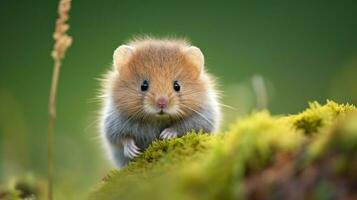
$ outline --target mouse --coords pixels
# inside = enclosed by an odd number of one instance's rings
[[[216,78],[207,72],[203,53],[198,47],[191,45],[186,39],[142,37],[134,39],[116,48],[113,54],[113,65],[104,76],[102,83],[102,93],[101,97],[102,107],[100,115],[100,130],[104,145],[110,159],[118,168],[122,168],[139,155],[156,139],[167,140],[182,136],[189,132],[201,132],[213,134],[218,131],[221,119],[221,112],[218,93],[216,87]]]

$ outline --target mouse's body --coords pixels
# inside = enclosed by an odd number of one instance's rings
[[[186,41],[180,40],[147,38],[132,41],[127,45],[122,45],[115,50],[113,58],[113,68],[104,79],[103,104],[101,127],[104,140],[111,158],[118,167],[122,167],[148,147],[156,139],[168,139],[181,136],[193,130],[211,133],[217,131],[221,116],[220,109],[214,83],[210,75],[205,72],[203,55],[197,47],[190,46]]]

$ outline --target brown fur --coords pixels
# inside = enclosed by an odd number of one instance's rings
[[[146,104],[154,107],[156,97],[160,95],[167,95],[169,98],[169,107],[177,106],[182,118],[189,115],[194,111],[179,105],[182,104],[190,107],[197,111],[204,101],[204,94],[207,89],[207,85],[212,82],[203,70],[198,66],[196,66],[184,52],[190,45],[186,41],[180,40],[159,40],[147,38],[143,40],[136,40],[129,43],[129,45],[135,47],[135,51],[128,61],[121,66],[115,66],[113,70],[110,74],[112,78],[112,93],[118,110],[130,117],[145,119],[150,119],[150,116],[142,112],[142,107]],[[144,79],[149,80],[149,90],[145,92],[140,91],[140,84]],[[173,81],[178,80],[182,88],[180,92],[173,91]],[[171,116],[173,117],[179,117],[179,115]]]
[[[104,142],[112,159],[118,167],[124,166],[143,151],[156,139],[169,139],[182,136],[190,131],[213,133],[218,130],[221,116],[218,99],[214,84],[210,76],[204,71],[204,57],[201,51],[184,40],[143,38],[134,40],[127,45],[121,45],[113,53],[113,68],[104,79],[103,104],[101,126]],[[145,79],[149,86],[146,91],[142,91],[141,87]],[[176,80],[180,86],[180,91],[175,91],[174,86]]]

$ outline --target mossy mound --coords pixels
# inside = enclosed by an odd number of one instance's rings
[[[352,105],[341,105],[328,101],[326,105],[312,103],[309,108],[300,114],[288,116],[272,116],[266,111],[253,114],[234,123],[227,132],[215,135],[209,135],[202,133],[190,133],[182,137],[167,141],[156,141],[137,159],[121,170],[115,170],[106,176],[91,195],[90,199],[220,199],[268,198],[289,199],[294,198],[298,199],[313,198],[327,199],[336,198],[356,198],[357,176],[355,172],[357,168],[357,109]]]
[[[46,182],[42,178],[36,177],[32,174],[30,173],[25,175],[17,177],[13,177],[9,182],[8,185],[0,187],[0,200],[19,200],[24,199],[28,200],[37,199],[45,199],[46,194],[47,195],[46,191],[47,187]]]

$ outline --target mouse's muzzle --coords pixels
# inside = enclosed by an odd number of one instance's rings
[[[161,110],[162,111],[165,109],[167,109],[169,102],[169,101],[168,97],[164,96],[159,96],[156,100],[156,104],[157,108]]]

